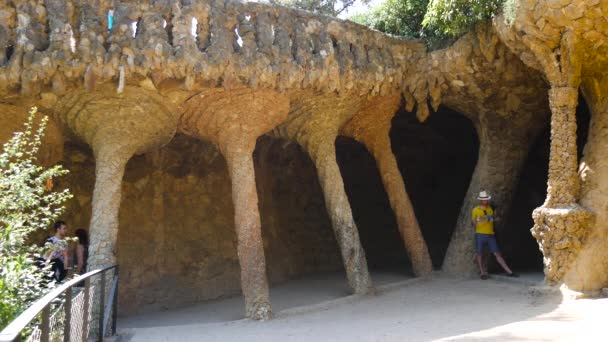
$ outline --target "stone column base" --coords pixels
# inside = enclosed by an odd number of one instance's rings
[[[544,272],[547,281],[554,284],[562,282],[564,276],[569,269],[585,241],[593,216],[591,212],[577,204],[574,204],[568,207],[558,208],[539,207],[533,211],[534,226],[531,230],[531,232],[538,242],[540,249],[544,256]]]

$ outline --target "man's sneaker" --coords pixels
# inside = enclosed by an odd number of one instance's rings
[[[479,277],[483,280],[486,280],[490,277],[486,274],[483,274]]]
[[[516,273],[512,272],[513,273],[508,273],[507,276],[510,277],[514,278],[518,278],[520,276]]]

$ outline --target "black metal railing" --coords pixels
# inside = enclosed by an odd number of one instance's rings
[[[96,320],[96,331],[92,334],[101,342],[108,331],[108,326],[111,321],[111,336],[116,334],[118,277],[118,264],[101,269],[92,271],[74,278],[54,289],[33,304],[7,326],[0,334],[0,342],[31,341],[53,342],[58,341],[88,341],[91,324]],[[112,269],[114,271],[106,301],[107,273]],[[93,309],[94,299],[98,299],[98,314],[94,318]],[[100,276],[99,283],[95,280],[92,285],[92,278]]]

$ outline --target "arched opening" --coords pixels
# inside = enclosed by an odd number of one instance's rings
[[[374,158],[362,144],[351,138],[343,137],[338,137],[335,144],[337,159],[343,179],[345,188],[359,233],[359,237],[366,256],[368,267],[376,284],[383,281],[388,275],[411,275],[411,266],[400,235],[394,213],[391,208]]]
[[[392,148],[395,155],[417,218],[430,253],[434,268],[439,269],[442,263],[478,158],[479,143],[475,129],[471,121],[459,113],[442,106],[438,111],[430,116],[425,123],[420,123],[414,114],[400,110],[392,121],[391,138]]]
[[[237,252],[233,205],[231,199],[231,185],[225,160],[213,144],[178,134],[170,143],[161,149],[131,158],[126,167],[123,184],[118,242],[118,258],[123,274],[119,299],[123,314],[159,311],[192,305],[197,302],[240,293],[240,271]]]
[[[284,140],[263,136],[258,139],[254,155],[255,170],[268,279],[271,286],[270,293],[273,310],[277,312],[287,308],[311,304],[343,296],[348,294],[348,285],[339,249],[325,205],[323,193],[319,182],[316,168],[308,155],[298,144]]]

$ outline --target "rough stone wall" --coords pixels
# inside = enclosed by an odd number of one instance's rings
[[[12,137],[15,132],[23,131],[25,123],[28,117],[29,108],[25,106],[0,103],[1,122],[0,127],[0,145],[4,144]],[[52,165],[63,159],[63,144],[64,142],[63,133],[54,120],[49,120],[47,126],[40,150],[37,156],[43,165]],[[45,113],[38,113],[36,125]]]
[[[607,188],[607,164],[606,133],[608,121],[608,77],[599,75],[597,77],[586,79],[582,86],[582,92],[589,106],[592,115],[588,138],[579,167],[579,174],[581,182],[580,204],[591,211],[595,216],[594,224],[583,225],[589,227],[587,231],[571,231],[575,225],[571,224],[565,227],[566,233],[570,239],[577,238],[583,239],[579,252],[572,257],[570,266],[565,269],[564,281],[573,289],[586,292],[597,293],[598,289],[608,286],[608,251],[606,247],[608,243],[608,231],[606,226],[608,210],[606,194]]]
[[[133,158],[127,165],[122,186],[123,199],[119,217],[118,262],[121,266],[120,309],[122,315],[181,306],[203,300],[240,293],[240,276],[231,198],[230,181],[224,159],[212,145],[179,135],[168,146],[157,151]],[[325,211],[313,164],[294,144],[287,146],[267,138],[259,144],[255,157],[265,250],[269,281],[275,283],[313,272],[333,271],[340,268],[340,255]],[[69,186],[76,198],[69,203],[67,220],[73,228],[88,228],[91,212],[92,191],[94,182],[94,161],[91,150],[81,145],[67,144],[64,161],[71,174],[59,182],[57,186]]]

